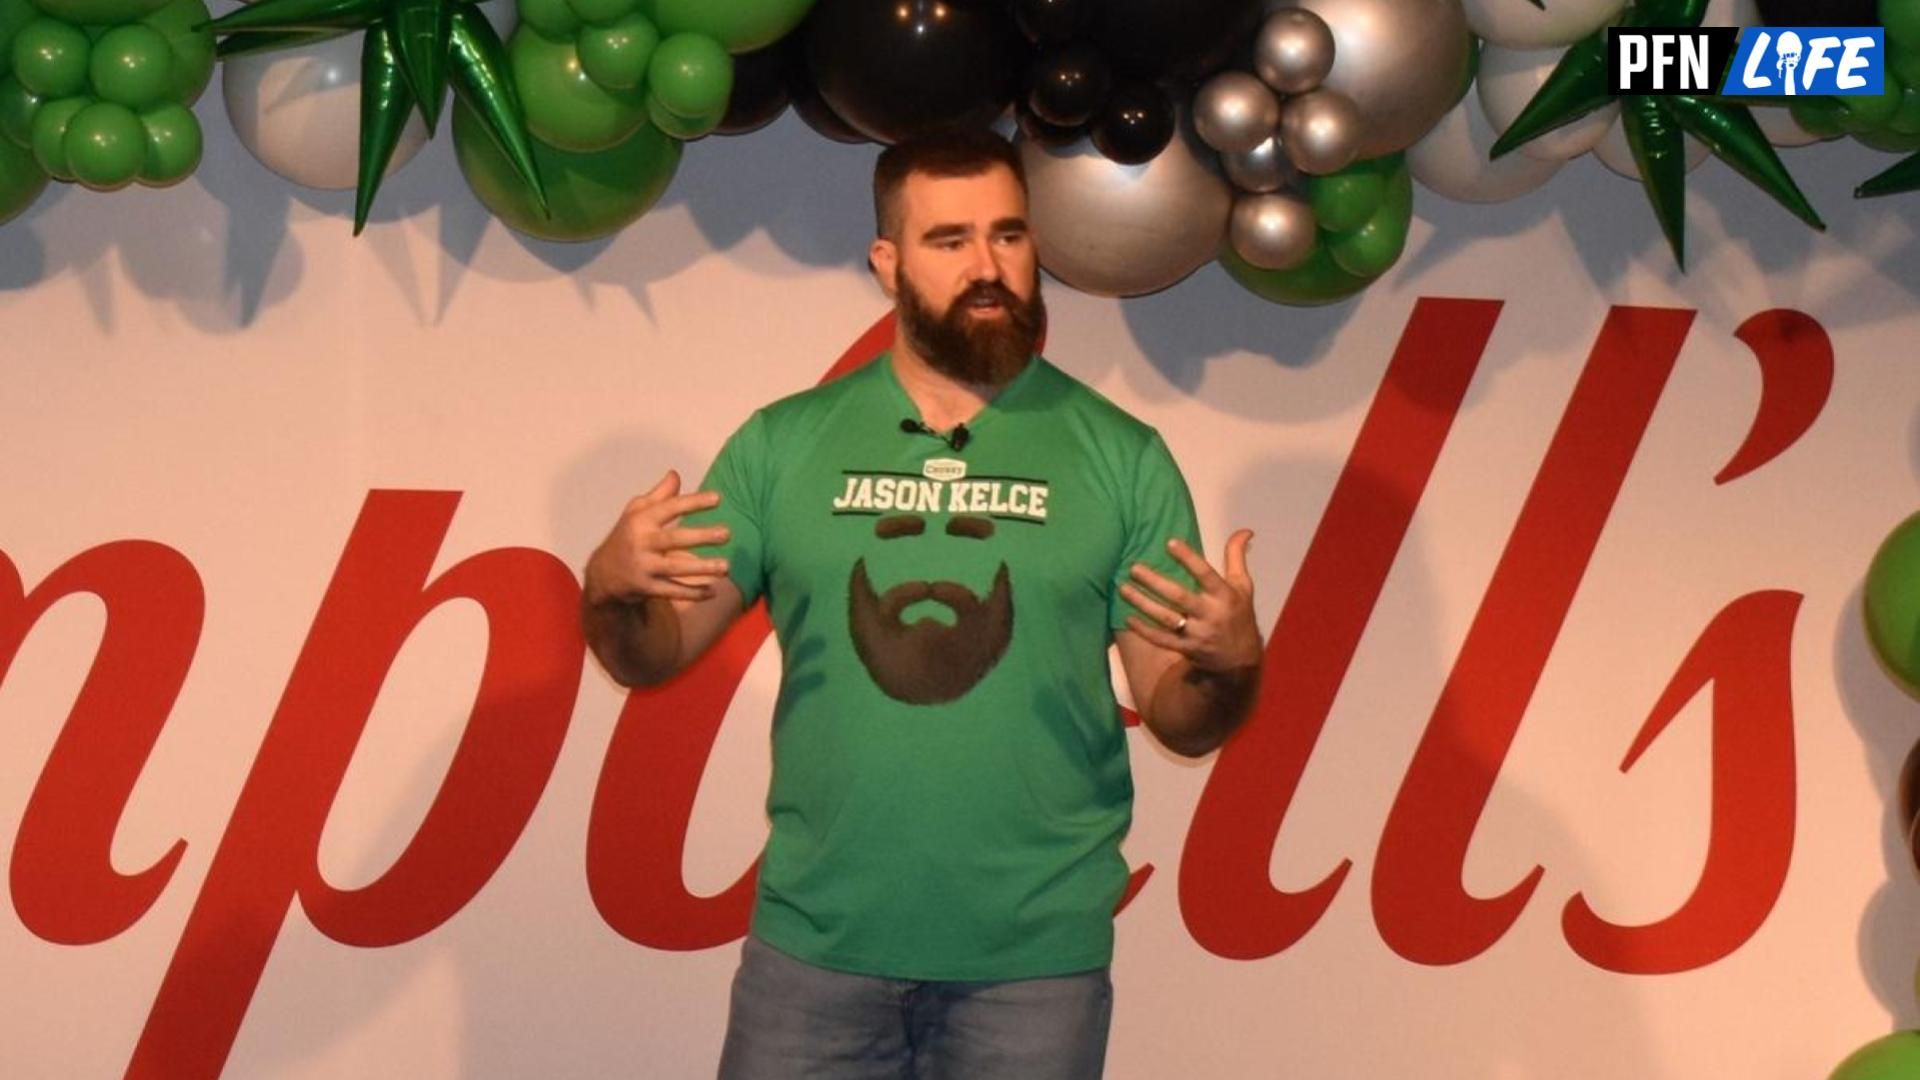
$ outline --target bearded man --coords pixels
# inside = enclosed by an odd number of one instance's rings
[[[1145,726],[1174,753],[1197,757],[1213,751],[1250,711],[1263,647],[1253,618],[1244,529],[1227,541],[1222,572],[1203,560],[1188,488],[1160,435],[1034,353],[1046,323],[1023,171],[1016,150],[990,131],[945,131],[892,146],[876,163],[870,267],[897,309],[897,346],[852,374],[760,408],[729,438],[699,491],[682,492],[675,472],[630,503],[586,567],[583,618],[593,653],[620,684],[653,685],[691,664],[755,599],[767,600],[783,657],[772,735],[771,823],[718,1070],[723,1079],[913,1077],[1083,1080],[1101,1075],[1111,1019],[1112,915],[1129,877],[1120,849],[1133,807],[1127,743],[1107,660],[1114,645]]]

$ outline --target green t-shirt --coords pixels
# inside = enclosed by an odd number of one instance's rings
[[[784,659],[772,733],[771,830],[760,871],[752,931],[777,948],[822,967],[913,980],[1023,979],[1100,968],[1112,959],[1112,914],[1128,877],[1118,846],[1130,823],[1132,790],[1125,733],[1112,695],[1107,646],[1132,609],[1116,591],[1135,561],[1188,581],[1164,547],[1174,535],[1200,546],[1189,491],[1159,434],[1037,356],[967,427],[971,438],[958,452],[937,436],[901,430],[917,413],[886,355],[842,378],[759,409],[726,443],[702,487],[722,493],[720,508],[688,520],[729,524],[730,575],[748,602],[765,595]]]

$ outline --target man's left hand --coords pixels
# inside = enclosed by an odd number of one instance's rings
[[[1253,610],[1253,582],[1247,570],[1246,553],[1253,532],[1242,528],[1227,539],[1224,573],[1216,571],[1200,554],[1178,538],[1167,541],[1168,552],[1189,571],[1199,588],[1196,592],[1139,563],[1130,570],[1133,581],[1121,584],[1121,595],[1144,613],[1128,615],[1128,628],[1145,640],[1185,657],[1195,669],[1224,673],[1258,667],[1262,656],[1262,645]]]

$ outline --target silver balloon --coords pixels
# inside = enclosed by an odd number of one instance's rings
[[[1326,78],[1335,61],[1335,41],[1331,30],[1319,16],[1305,9],[1289,8],[1270,15],[1259,29],[1254,42],[1254,68],[1260,79],[1275,90],[1288,94],[1301,93],[1316,87]]]
[[[230,121],[240,142],[267,168],[295,183],[314,188],[336,190],[356,188],[358,170],[362,34],[354,33],[297,48],[232,57],[222,63],[223,95]],[[417,111],[406,123],[388,169],[389,175],[412,159],[428,139]]]
[[[1282,111],[1279,136],[1281,146],[1293,165],[1303,172],[1320,175],[1336,172],[1362,156],[1364,119],[1355,103],[1337,90],[1323,88],[1289,98]]]
[[[1233,201],[1231,189],[1206,161],[1213,156],[1184,125],[1163,153],[1143,165],[1116,165],[1085,140],[1062,148],[1049,148],[1023,137],[1019,144],[1029,187],[1029,212],[1041,265],[1069,287],[1101,296],[1137,296],[1168,288],[1217,256]]]
[[[1251,150],[1272,136],[1280,118],[1280,103],[1271,89],[1258,78],[1241,71],[1226,71],[1213,76],[1196,95],[1193,107],[1194,124],[1201,139],[1221,153],[1238,153]]]
[[[1221,154],[1221,163],[1228,179],[1240,190],[1252,193],[1272,193],[1296,184],[1301,176],[1285,154],[1277,137],[1272,137],[1245,153]]]
[[[1312,256],[1317,240],[1317,220],[1312,208],[1303,200],[1286,194],[1246,195],[1237,200],[1230,215],[1229,238],[1235,252],[1250,265],[1266,270],[1287,270],[1302,265]]]
[[[1469,29],[1459,0],[1267,0],[1269,12],[1298,8],[1317,14],[1330,28],[1335,44],[1333,67],[1321,85],[1347,95],[1357,107],[1362,121],[1358,157],[1370,158],[1405,149],[1417,141],[1449,111],[1468,81],[1470,58]]]

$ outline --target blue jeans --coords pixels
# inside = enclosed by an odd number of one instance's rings
[[[741,964],[733,980],[728,1028],[719,1068],[719,1080],[1097,1080],[1102,1074],[1111,1016],[1112,988],[1107,967],[1067,976],[992,982],[916,981],[869,976],[822,969],[789,956],[750,935],[743,944]]]

